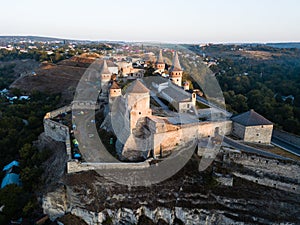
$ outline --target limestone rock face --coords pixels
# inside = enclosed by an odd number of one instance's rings
[[[42,206],[45,214],[49,215],[50,220],[54,220],[59,217],[63,216],[67,210],[66,193],[64,189],[64,187],[59,187],[61,188],[58,188],[54,191],[53,192],[49,192],[43,197],[42,202]]]
[[[42,204],[44,211],[53,220],[67,213],[80,217],[88,224],[143,224],[141,221],[151,221],[155,224],[162,221],[166,224],[175,224],[181,221],[185,224],[259,224],[299,224],[300,220],[299,210],[300,206],[300,197],[298,191],[298,171],[300,167],[298,163],[268,159],[257,156],[242,154],[243,155],[227,156],[227,160],[220,161],[216,160],[206,171],[198,171],[200,159],[195,155],[176,175],[162,182],[150,186],[132,187],[116,183],[93,171],[89,171],[78,173],[66,174],[51,187],[42,197]],[[252,181],[257,169],[274,181],[294,185],[296,189],[281,189],[269,186],[260,179]],[[233,186],[220,185],[212,175],[212,171],[227,171],[230,169],[233,175]],[[289,171],[295,171],[294,180],[288,177]],[[128,173],[128,179],[134,179],[133,173]],[[234,176],[235,172],[240,176]]]
[[[113,225],[126,224],[137,224],[140,219],[144,216],[148,218],[156,224],[160,221],[163,221],[167,224],[173,224],[176,220],[183,221],[185,225],[204,224],[245,224],[243,223],[237,222],[225,216],[222,211],[211,212],[211,211],[195,209],[195,210],[178,207],[171,209],[160,207],[153,209],[143,206],[134,210],[126,208],[121,208],[113,210],[107,209],[97,213],[93,212],[77,207],[67,211],[76,216],[84,220],[87,224],[91,225],[98,224],[102,224],[106,221],[111,221]],[[46,211],[52,220],[53,220],[65,214],[61,207],[56,209],[52,208],[51,207],[51,210]],[[42,206],[48,207],[46,203]],[[45,199],[47,202],[49,199]]]

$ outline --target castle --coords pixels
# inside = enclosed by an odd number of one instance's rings
[[[112,82],[109,91],[103,90],[102,93],[108,93],[109,111],[106,116],[105,122],[101,125],[108,130],[114,132],[118,139],[116,144],[116,148],[120,158],[132,160],[146,158],[150,156],[156,157],[165,155],[169,153],[174,149],[199,138],[206,138],[213,137],[217,134],[229,134],[231,130],[231,121],[227,120],[219,121],[199,122],[197,115],[198,111],[196,107],[196,94],[186,92],[182,87],[182,76],[183,70],[180,64],[177,51],[173,56],[172,65],[169,71],[169,80],[160,76],[155,76],[142,79],[137,79],[128,86],[124,95],[122,95],[121,89],[115,81]],[[173,112],[165,106],[164,110],[166,113],[165,117],[153,114],[150,104],[150,98],[158,100],[163,99],[178,112]],[[161,73],[165,70],[165,64],[162,55],[162,51],[160,51],[155,64],[156,70]]]
[[[216,120],[203,121],[199,120],[197,105],[197,97],[195,93],[186,92],[186,83],[182,86],[182,78],[183,70],[179,61],[178,52],[174,52],[173,57],[172,64],[169,70],[169,78],[167,79],[161,76],[152,76],[141,79],[136,79],[123,88],[123,91],[116,80],[112,79],[112,74],[107,65],[106,59],[103,62],[100,77],[101,82],[100,87],[101,90],[99,96],[101,106],[97,106],[88,102],[72,102],[72,109],[88,108],[94,110],[100,107],[105,107],[105,119],[101,126],[104,129],[115,134],[117,138],[115,145],[116,151],[121,159],[132,160],[136,160],[145,159],[151,156],[155,158],[167,155],[175,149],[179,148],[192,141],[197,142],[204,139],[208,142],[218,143],[218,138],[223,135],[236,134],[241,138],[248,137],[247,133],[253,133],[257,136],[261,135],[260,142],[265,143],[269,143],[270,129],[272,134],[273,125],[261,125],[259,120],[254,130],[249,128],[247,124],[243,126],[243,131],[239,132],[237,130],[239,121],[234,121],[234,131],[232,131],[232,122],[229,118],[223,117]],[[45,132],[52,136],[55,134],[59,136],[60,132],[53,128],[58,126],[55,122],[50,120],[55,113],[48,113],[45,117]],[[160,50],[155,65],[156,72],[163,73],[166,67],[161,51]],[[68,133],[68,129],[64,127],[60,129],[63,136]],[[69,139],[65,137],[58,137],[61,142]],[[160,105],[155,107],[153,109],[153,104]],[[268,138],[263,142],[261,140],[263,138]],[[255,141],[255,138],[251,138],[250,141]],[[70,106],[65,109],[71,110]],[[122,91],[127,92],[122,94]]]

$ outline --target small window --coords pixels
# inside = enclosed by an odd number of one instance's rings
[[[259,134],[256,134],[256,136],[259,136]]]
[[[176,80],[179,81],[179,79]]]
[[[143,113],[139,112],[139,116],[140,115]]]

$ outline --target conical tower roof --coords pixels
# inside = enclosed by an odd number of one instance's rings
[[[175,51],[173,59],[171,69],[170,67],[170,71],[182,71],[182,69],[178,58],[178,54],[177,51]]]
[[[111,74],[111,73],[108,68],[106,60],[104,60],[103,63],[101,71],[101,75],[104,74]]]
[[[119,86],[116,81],[113,81],[112,85],[111,85],[110,89],[121,89]]]
[[[134,93],[140,94],[143,93],[148,93],[151,91],[139,80],[137,80],[133,82],[134,83],[130,85],[126,91],[127,94]]]
[[[159,53],[156,63],[157,64],[164,64],[164,62],[162,54],[162,50],[160,50]]]

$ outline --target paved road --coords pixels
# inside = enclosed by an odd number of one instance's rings
[[[273,136],[272,137],[271,143],[295,155],[300,156],[300,146],[298,147],[280,138]]]
[[[82,154],[84,159],[89,162],[118,162],[106,149],[98,135],[97,129],[94,123],[91,121],[95,119],[95,110],[86,110],[82,110],[85,113],[82,115],[75,113],[76,115],[75,119],[73,119],[77,127],[77,131],[80,131],[75,136],[79,143],[79,149]],[[81,110],[77,110],[76,112],[80,112]]]
[[[223,141],[227,144],[228,144],[238,149],[246,152],[253,153],[261,155],[268,157],[280,159],[290,159],[285,157],[284,157],[268,152],[252,147],[246,145],[236,141],[230,138],[226,137],[224,137]]]

